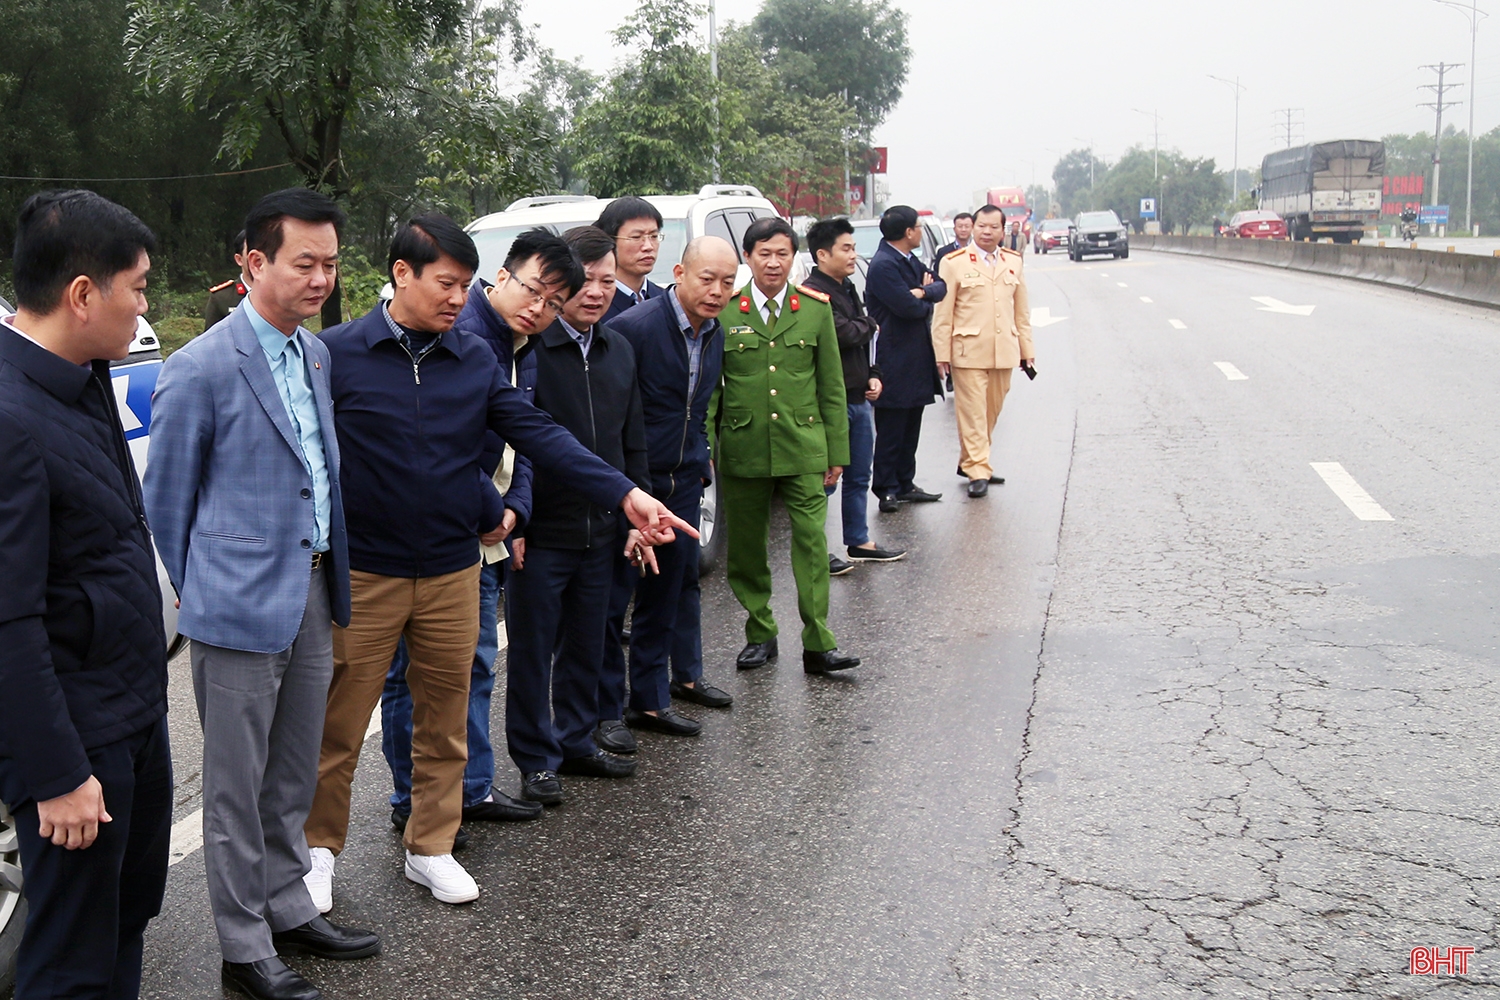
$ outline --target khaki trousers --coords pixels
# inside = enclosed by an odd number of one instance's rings
[[[306,827],[307,845],[342,852],[348,832],[352,778],[373,712],[377,707],[398,642],[404,635],[410,659],[407,677],[413,700],[412,775],[412,811],[404,836],[405,848],[418,856],[450,854],[461,821],[464,771],[467,759],[468,690],[479,630],[478,563],[464,570],[436,577],[408,579],[350,571],[352,609],[350,626],[333,630],[333,676],[328,694],[316,793]]]
[[[991,436],[1010,386],[1013,369],[982,369],[953,367],[951,371],[954,387],[955,409],[960,447],[959,468],[970,480],[989,479],[993,473],[990,457]]]

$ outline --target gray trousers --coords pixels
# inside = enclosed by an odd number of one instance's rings
[[[304,830],[316,787],[323,725],[333,665],[331,612],[324,570],[312,571],[307,607],[297,636],[289,649],[269,654],[231,650],[192,640],[191,661],[198,712],[203,729],[204,848],[210,899],[224,960],[241,964],[274,957],[271,933],[299,926],[319,915],[301,878],[311,868]]]

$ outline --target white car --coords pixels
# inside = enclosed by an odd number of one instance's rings
[[[111,363],[111,379],[127,441],[138,473],[143,472],[146,464],[151,414],[151,397],[163,362],[157,336],[148,322],[141,318],[128,358]],[[23,881],[14,822],[4,805],[0,803],[0,994],[13,984],[16,954],[24,926],[26,910],[22,896]],[[163,613],[169,656],[177,652],[183,641],[176,629],[178,612],[174,605],[173,591],[163,564],[157,556],[157,571],[163,599]],[[0,315],[11,316],[15,310],[0,297]]]
[[[744,264],[742,244],[746,230],[756,219],[779,217],[776,208],[757,188],[747,185],[706,185],[695,195],[651,195],[644,198],[663,215],[662,238],[655,269],[648,278],[662,287],[673,283],[672,271],[688,241],[704,235],[717,235],[731,243],[740,261],[736,282],[737,289],[749,281],[749,268]],[[501,212],[479,218],[466,227],[480,253],[479,277],[493,282],[515,239],[530,228],[543,227],[559,235],[576,226],[593,224],[610,200],[590,196],[555,195],[519,199]],[[712,569],[722,556],[724,540],[716,525],[718,495],[717,482],[704,493],[700,516],[700,570]]]

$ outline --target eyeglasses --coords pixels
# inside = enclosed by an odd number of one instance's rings
[[[533,305],[540,304],[543,308],[552,313],[556,313],[561,311],[563,304],[556,300],[548,300],[543,293],[537,290],[519,278],[512,272],[508,277],[529,294]]]
[[[624,243],[648,243],[660,245],[663,239],[661,232],[654,232],[641,235],[618,237],[615,242]]]

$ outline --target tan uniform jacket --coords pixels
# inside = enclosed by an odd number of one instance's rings
[[[973,245],[948,253],[939,264],[939,276],[946,284],[949,292],[935,306],[931,330],[936,362],[950,362],[955,368],[1006,369],[1017,367],[1022,358],[1034,358],[1027,291],[1023,271],[1023,258],[1017,253],[1003,249],[998,251],[999,258],[993,270],[985,264],[983,252]]]

